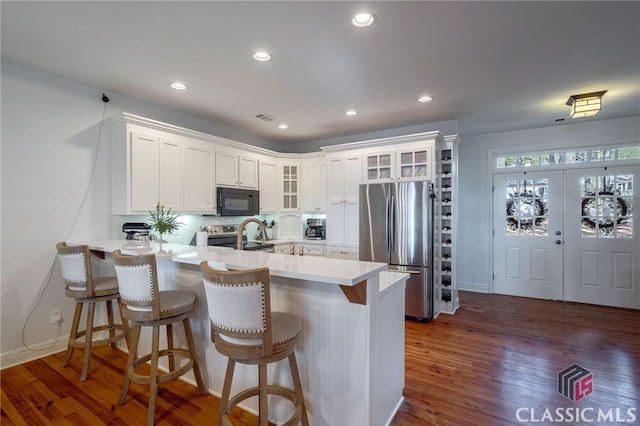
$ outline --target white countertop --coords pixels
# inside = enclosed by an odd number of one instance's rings
[[[158,260],[164,260],[187,264],[198,265],[203,261],[224,263],[230,269],[249,269],[261,267],[268,267],[272,276],[313,281],[350,286],[355,285],[385,270],[387,265],[384,263],[337,259],[313,256],[295,256],[257,251],[241,251],[225,248],[208,246],[204,247],[163,243],[164,253],[159,253],[159,243],[151,242],[148,248],[130,249],[126,247],[136,243],[130,240],[99,240],[82,243],[88,244],[90,249],[110,253],[119,249],[125,254],[142,254],[155,253]]]

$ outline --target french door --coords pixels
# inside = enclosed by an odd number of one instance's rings
[[[620,166],[570,170],[565,172],[565,191],[566,197],[565,224],[572,224],[565,227],[565,273],[564,288],[565,300],[586,303],[640,309],[640,232],[638,215],[640,198],[637,188],[640,176],[640,166]]]
[[[494,246],[493,289],[496,293],[555,300],[563,298],[563,180],[562,171],[541,172],[525,172],[494,175]]]
[[[640,209],[637,183],[640,176],[640,166],[620,166],[595,168],[498,174],[494,175],[494,293],[640,309],[640,242],[638,213]]]

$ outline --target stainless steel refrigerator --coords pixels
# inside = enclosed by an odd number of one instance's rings
[[[429,181],[403,182],[360,185],[359,207],[360,205],[359,260],[388,263],[388,270],[410,273],[406,286],[405,315],[420,319],[431,320],[433,315],[433,184]]]

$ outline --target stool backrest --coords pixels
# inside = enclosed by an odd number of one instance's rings
[[[212,329],[212,339],[223,354],[229,354],[231,350],[234,355],[245,354],[248,358],[252,354],[262,357],[270,356],[272,352],[272,331],[271,322],[269,268],[262,268],[239,271],[224,271],[211,268],[206,262],[202,262],[201,267],[204,287]]]
[[[112,253],[119,291],[122,302],[126,305],[126,309],[143,313],[152,313],[150,320],[155,320],[160,319],[160,306],[158,294],[159,293],[157,277],[157,271],[155,254],[149,254],[133,256],[123,255],[119,249]]]
[[[95,297],[92,272],[88,245],[68,246],[65,242],[61,242],[56,245],[58,259],[61,269],[67,295],[71,297]]]

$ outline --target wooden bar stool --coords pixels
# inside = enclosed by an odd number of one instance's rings
[[[88,245],[69,246],[63,241],[56,245],[58,260],[60,264],[65,287],[66,296],[74,298],[76,302],[65,359],[63,360],[62,367],[66,367],[69,363],[75,348],[84,348],[82,372],[79,380],[84,382],[87,378],[91,352],[91,348],[102,346],[110,344],[113,349],[117,349],[116,342],[121,339],[127,339],[128,333],[127,323],[122,314],[117,282],[116,277],[93,277]],[[94,325],[95,304],[106,301],[108,323],[104,325]],[[88,306],[85,329],[79,331],[80,319],[84,305]],[[113,306],[113,300],[118,306],[122,323],[114,323]],[[95,339],[95,333],[108,331],[108,337],[100,339]]]
[[[149,402],[147,424],[151,426],[154,422],[158,384],[177,378],[192,369],[200,393],[204,395],[208,393],[203,381],[200,368],[196,359],[195,346],[188,316],[193,312],[195,304],[195,295],[187,291],[170,290],[166,291],[159,291],[155,255],[126,256],[121,254],[119,249],[112,253],[121,297],[124,304],[123,314],[133,325],[130,342],[130,347],[122,390],[117,405],[123,405],[131,382],[149,384]],[[138,357],[138,345],[142,326],[152,327],[151,353]],[[174,348],[173,323],[183,322],[188,348]],[[159,330],[162,325],[166,325],[167,341],[167,349],[159,350]],[[168,356],[169,372],[162,374],[158,369],[159,357]],[[136,368],[150,360],[150,375],[137,374]],[[177,361],[185,361],[182,366]],[[176,360],[176,356],[183,359]]]
[[[294,350],[300,335],[301,325],[299,319],[290,314],[282,312],[270,312],[270,284],[268,267],[242,271],[223,271],[211,268],[206,262],[202,262],[201,266],[205,291],[211,323],[211,338],[218,352],[228,357],[227,365],[217,425],[231,425],[229,414],[238,403],[246,399],[257,395],[259,399],[259,421],[261,426],[266,426],[268,422],[268,394],[274,394],[288,399],[295,405],[295,412],[285,425],[294,425],[301,421],[304,426],[309,425],[301,383]],[[230,399],[230,393],[233,375],[236,362],[247,364],[258,365],[258,385],[240,392]],[[288,358],[294,386],[294,390],[278,385],[268,385],[267,380],[267,364],[279,361]]]

